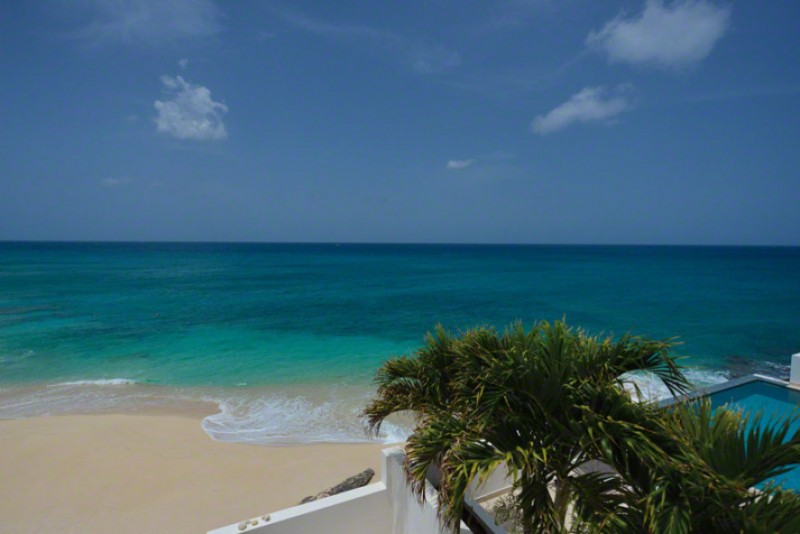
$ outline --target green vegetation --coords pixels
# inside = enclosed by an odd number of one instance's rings
[[[370,429],[376,433],[387,416],[400,412],[413,412],[417,424],[406,445],[408,481],[421,499],[427,472],[439,469],[442,522],[453,527],[462,515],[465,492],[473,479],[483,480],[498,466],[506,465],[513,478],[515,511],[503,513],[518,518],[521,532],[800,532],[800,496],[768,484],[757,493],[750,489],[800,462],[800,434],[789,436],[790,420],[780,422],[755,420],[726,409],[711,410],[709,404],[682,404],[665,411],[650,403],[636,402],[622,385],[632,371],[655,374],[673,393],[687,392],[689,385],[671,353],[674,343],[627,335],[617,339],[594,336],[560,322],[542,322],[525,331],[521,324],[512,325],[502,335],[490,328],[479,328],[454,336],[439,326],[414,355],[389,359],[377,373],[378,395],[363,411]],[[613,468],[599,472],[586,467],[597,460]]]

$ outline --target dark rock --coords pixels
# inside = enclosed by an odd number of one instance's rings
[[[370,467],[360,473],[346,479],[340,483],[313,496],[309,496],[300,501],[300,504],[304,504],[310,502],[364,486],[368,484],[374,475],[374,472]]]
[[[733,354],[724,356],[725,370],[732,379],[756,373],[775,377],[780,379],[787,380],[789,375],[789,365],[781,361],[774,361],[766,359],[757,359],[752,356],[737,355]]]

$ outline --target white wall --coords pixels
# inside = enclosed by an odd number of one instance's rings
[[[800,385],[800,352],[792,355],[791,359],[790,376],[790,383],[794,385]]]
[[[317,533],[346,534],[359,533],[392,534],[386,519],[391,511],[384,483],[380,482],[327,498],[282,510],[269,514],[269,522],[257,517],[257,525],[249,525],[243,530],[239,530],[239,523],[213,530],[208,534],[236,534],[256,532],[260,534],[306,534]]]
[[[310,534],[315,533],[340,534],[444,534],[437,517],[438,498],[435,489],[427,484],[425,504],[420,504],[407,485],[404,467],[404,453],[400,447],[382,450],[382,469],[380,482],[316,501],[271,513],[268,521],[256,517],[256,525],[249,524],[241,531],[237,523],[211,531],[208,534],[238,534],[255,532],[259,534]],[[459,534],[471,534],[470,530],[462,523]]]
[[[439,505],[437,492],[430,484],[426,483],[424,504],[420,504],[417,498],[406,483],[406,474],[404,468],[405,457],[402,449],[398,447],[393,449],[384,449],[383,454],[383,478],[392,508],[392,534],[443,534],[447,531],[442,529],[436,513]],[[458,533],[465,534],[472,533],[462,522]]]
[[[476,478],[471,482],[466,492],[467,496],[473,499],[478,500],[494,496],[500,493],[504,493],[510,489],[513,483],[512,477],[508,475],[505,463],[503,463],[494,470],[483,482],[479,484]]]

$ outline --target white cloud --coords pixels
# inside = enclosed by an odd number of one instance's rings
[[[177,63],[182,70],[185,70],[187,67],[189,63],[189,62],[188,58],[180,58]]]
[[[207,37],[215,34],[220,30],[218,10],[213,0],[86,0],[67,4],[71,7],[78,6],[87,16],[87,20],[73,35],[91,44],[99,45],[111,42],[139,45],[159,45],[182,38],[193,37]]]
[[[105,187],[116,187],[126,185],[133,181],[129,178],[125,177],[121,178],[113,178],[109,177],[102,180],[99,182]]]
[[[621,14],[609,22],[599,31],[590,33],[586,40],[588,46],[605,52],[610,62],[624,62],[634,64],[650,64],[671,68],[677,68],[698,63],[709,55],[715,45],[728,29],[730,17],[730,8],[717,6],[705,0],[681,0],[665,5],[662,0],[647,0],[643,12],[638,16],[626,18]]]
[[[452,160],[452,159],[447,162],[446,167],[449,170],[459,170],[464,169],[472,165],[475,161],[474,159],[458,160]]]
[[[227,132],[222,117],[229,110],[225,104],[212,100],[210,90],[205,87],[187,82],[180,76],[174,77],[166,76],[161,77],[167,98],[163,101],[155,100],[154,106],[158,112],[155,122],[159,131],[180,139],[207,140],[215,140],[227,138]]]
[[[542,135],[561,130],[575,123],[597,121],[611,121],[618,115],[633,108],[634,104],[634,91],[632,86],[625,84],[608,91],[605,87],[586,87],[563,103],[545,115],[540,115],[535,118],[531,126],[532,131]]]

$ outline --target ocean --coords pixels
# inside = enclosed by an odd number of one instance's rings
[[[357,414],[373,393],[372,378],[377,367],[389,356],[411,352],[438,322],[455,331],[478,325],[503,326],[515,321],[566,319],[595,333],[621,334],[627,332],[658,338],[679,337],[682,344],[676,349],[694,382],[701,386],[754,372],[787,377],[790,354],[800,351],[800,248],[720,247],[301,244],[142,243],[38,243],[0,242],[0,419],[47,414],[124,411],[196,400],[215,402],[220,409],[203,420],[203,427],[214,439],[263,443],[367,440]],[[382,437],[388,441],[399,439],[406,430],[399,422]],[[664,394],[655,384],[642,382],[651,396]]]

